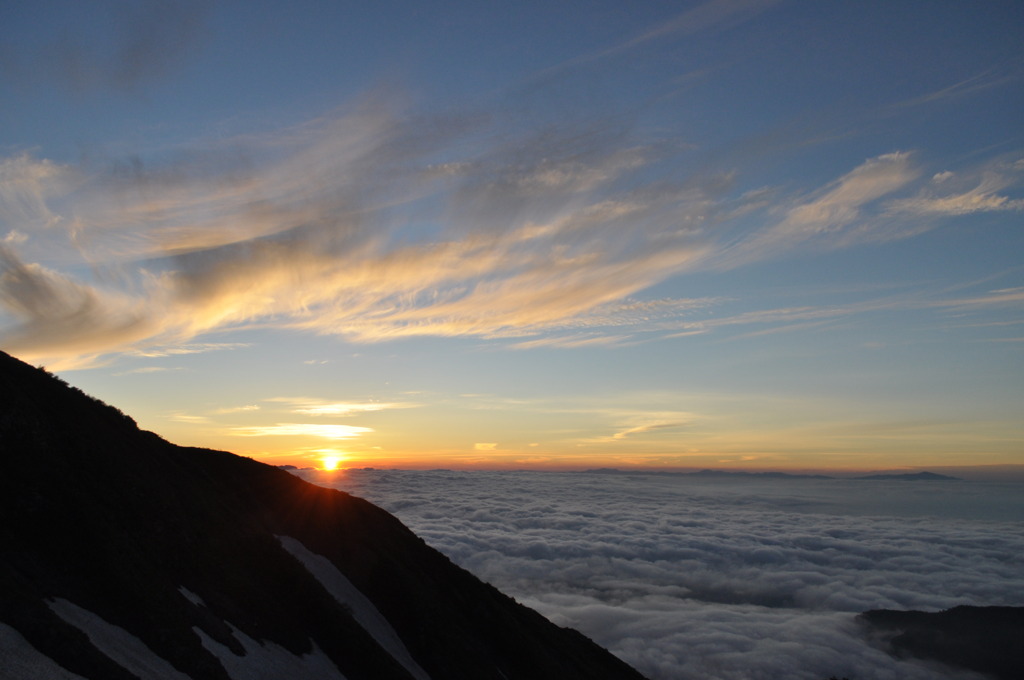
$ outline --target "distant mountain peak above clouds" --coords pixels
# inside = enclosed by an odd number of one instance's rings
[[[5,659],[4,680],[39,678],[111,680],[154,679],[229,680],[307,677],[363,679],[642,679],[640,674],[577,632],[560,628],[457,567],[382,509],[343,492],[314,486],[288,472],[224,452],[175,446],[136,427],[129,417],[44,372],[0,352],[0,517],[0,658]]]
[[[856,477],[853,479],[868,480],[886,480],[909,481],[963,481],[959,478],[926,471],[911,473],[878,473]]]
[[[873,480],[930,481],[962,481],[961,478],[925,471],[909,473],[881,472],[865,475],[840,477],[831,475],[795,472],[704,469],[696,471],[674,470],[649,470],[637,469],[597,468],[583,471],[592,474],[630,474],[653,475],[675,475],[699,478],[733,478],[778,479],[840,479]]]

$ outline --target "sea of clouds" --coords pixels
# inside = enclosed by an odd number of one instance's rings
[[[921,482],[824,479],[704,478],[691,476],[580,472],[501,472],[350,470],[332,474],[310,471],[299,473],[311,481],[363,496],[395,514],[415,532],[460,565],[558,623],[579,629],[654,680],[699,679],[748,680],[785,678],[823,680],[831,676],[880,680],[969,679],[981,676],[919,661],[893,659],[856,624],[855,614],[873,608],[939,610],[957,605],[1024,605],[1024,485],[966,481]]]

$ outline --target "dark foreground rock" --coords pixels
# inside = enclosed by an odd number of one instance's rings
[[[427,545],[390,514],[359,498],[306,483],[288,472],[224,452],[178,447],[136,427],[130,418],[46,373],[0,353],[0,658],[6,679],[53,677],[122,680],[171,677],[215,680],[302,677],[361,679],[417,678],[481,680],[641,679],[636,671],[576,631],[560,628],[461,569]]]
[[[1024,607],[985,607],[960,606],[936,613],[914,611],[872,610],[859,615],[858,620],[886,642],[890,653],[899,656],[910,656],[939,661],[946,664],[985,673],[1001,680],[1019,680],[1024,677]]]

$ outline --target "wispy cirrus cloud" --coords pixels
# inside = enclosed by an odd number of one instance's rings
[[[984,295],[946,299],[935,302],[936,306],[955,308],[969,308],[988,307],[1006,305],[1018,305],[1024,302],[1024,287],[993,290]]]
[[[1002,72],[996,69],[990,69],[942,88],[894,104],[892,108],[899,109],[932,104],[936,102],[963,97],[1000,86],[1021,79],[1021,72],[1008,71]]]
[[[929,228],[934,220],[974,211],[1020,209],[1007,190],[1019,183],[1016,165],[995,168],[972,186],[957,189],[961,174],[920,187],[923,170],[907,152],[872,157],[827,185],[790,195],[775,190],[731,195],[734,176],[693,176],[666,182],[654,149],[638,143],[616,126],[550,129],[498,143],[466,121],[422,121],[379,98],[287,130],[211,143],[204,151],[186,150],[164,163],[64,166],[23,154],[5,160],[0,178],[0,219],[8,236],[0,245],[0,344],[23,357],[82,365],[119,352],[153,357],[235,348],[238,344],[196,342],[206,333],[265,325],[313,332],[365,343],[426,336],[482,338],[514,348],[616,346],[637,341],[643,333],[700,333],[708,329],[699,312],[722,303],[717,297],[638,301],[637,296],[672,277],[708,269],[730,269],[808,248],[836,249],[879,238],[901,238]]]
[[[44,356],[71,357],[70,364],[93,362],[101,354],[127,348],[152,337],[159,327],[146,308],[144,300],[118,290],[86,284],[36,263],[24,263],[10,247],[0,244],[0,304],[7,317],[0,340],[11,351]]]
[[[50,210],[47,201],[52,195],[61,193],[67,189],[69,168],[45,159],[36,159],[26,152],[16,155],[0,160],[0,223],[5,223],[11,227],[18,226],[24,230],[32,230],[42,227],[54,226],[60,218]],[[8,240],[25,240],[24,232],[7,232]]]
[[[179,412],[170,414],[168,418],[173,421],[191,424],[207,424],[212,422],[207,416],[181,413]]]
[[[709,0],[688,9],[632,38],[597,52],[579,57],[557,67],[562,68],[583,64],[634,50],[654,41],[671,36],[687,36],[740,23],[748,20],[778,4],[781,0]]]
[[[628,437],[657,430],[662,430],[676,428],[686,425],[688,421],[681,421],[677,422],[661,422],[645,424],[627,428],[612,435],[612,439],[617,440],[621,440]]]
[[[595,334],[589,335],[575,334],[577,335],[547,337],[511,343],[508,347],[515,350],[527,350],[541,347],[571,349],[586,347],[602,347],[619,346],[633,339],[630,335],[602,335]]]
[[[228,407],[217,409],[214,413],[219,415],[250,412],[258,411],[262,408],[257,404],[250,404],[246,405],[233,407]]]
[[[920,175],[920,171],[912,162],[908,152],[895,152],[869,159],[842,177],[783,210],[783,217],[766,228],[745,235],[718,253],[716,263],[719,267],[732,268],[773,257],[803,247],[833,248],[846,246],[864,238],[865,212],[878,200],[904,188]],[[853,237],[850,227],[861,227],[861,239]]]
[[[292,423],[278,423],[278,424],[259,426],[235,427],[228,430],[228,434],[245,437],[282,436],[309,436],[335,440],[355,438],[367,432],[373,432],[372,428],[356,426],[329,424]]]
[[[583,437],[576,442],[580,445],[598,445],[618,444],[627,440],[634,441],[652,433],[663,433],[662,437],[654,437],[663,441],[672,438],[664,433],[676,431],[706,419],[708,415],[692,411],[668,410],[653,405],[651,409],[641,408],[631,408],[599,399],[586,404],[569,409],[569,412],[586,415],[605,423],[604,430],[611,433],[595,437]],[[657,403],[651,394],[632,394],[631,397],[642,402],[651,399],[652,405]],[[677,401],[680,395],[675,395]]]
[[[132,355],[149,358],[159,358],[204,353],[214,351],[230,350],[243,348],[251,346],[249,343],[187,343],[182,345],[141,349],[132,352]]]
[[[141,367],[116,373],[115,375],[120,376],[129,375],[158,373],[181,370],[181,367],[166,367],[151,366],[147,367]]]
[[[355,414],[388,410],[418,407],[418,404],[410,402],[380,402],[376,401],[362,402],[339,402],[303,397],[279,397],[267,399],[266,401],[286,404],[290,406],[290,411],[297,414],[317,416],[347,416]]]
[[[5,244],[0,294],[7,310],[2,341],[12,350],[42,355],[101,350],[159,353],[154,347],[185,346],[202,333],[264,322],[338,335],[360,343],[426,335],[495,337],[528,336],[653,285],[702,258],[703,244],[686,222],[707,210],[711,186],[618,189],[616,185],[650,163],[644,148],[625,143],[619,132],[599,130],[569,135],[541,134],[511,148],[489,148],[439,174],[430,159],[440,141],[418,135],[417,126],[371,103],[350,113],[258,139],[233,140],[248,151],[243,163],[228,149],[184,157],[164,167],[73,168],[77,189],[45,203],[43,186],[52,164],[20,159],[18,178],[7,183],[8,225],[26,235],[18,245]],[[84,264],[101,273],[103,281],[88,282],[66,272]],[[64,272],[29,260],[53,260]],[[61,224],[60,229],[43,229],[40,222]]]
[[[940,308],[962,311],[1006,310],[1021,306],[1024,301],[1024,287],[993,290],[970,296],[951,296],[949,291],[936,291],[925,289],[898,292],[851,303],[769,308],[730,314],[722,314],[695,322],[685,322],[679,325],[680,331],[669,333],[670,337],[709,333],[728,328],[739,330],[744,338],[771,333],[799,331],[819,327],[860,315],[898,311],[902,312]],[[1000,322],[1014,326],[1021,321]],[[748,327],[754,330],[741,330]]]
[[[1009,173],[996,168],[986,168],[979,179],[973,176],[961,177],[949,171],[936,174],[928,186],[922,189],[916,196],[892,201],[886,206],[889,213],[907,213],[920,216],[940,215],[945,216],[957,216],[983,212],[1024,211],[1024,199],[1015,199],[998,192],[1014,184],[1014,177]],[[967,190],[959,190],[965,184],[976,184]]]

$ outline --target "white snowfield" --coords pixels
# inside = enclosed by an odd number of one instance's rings
[[[143,680],[189,680],[188,676],[178,671],[168,662],[154,653],[147,645],[127,631],[106,621],[97,615],[66,600],[56,599],[48,603],[51,609],[67,622],[86,633],[93,645],[111,659]]]
[[[226,622],[245,650],[244,655],[238,655],[197,628],[193,629],[206,649],[216,656],[232,680],[280,680],[294,678],[316,678],[320,680],[346,680],[344,676],[322,650],[314,644],[312,653],[295,655],[274,642],[254,640]],[[297,539],[279,536],[282,546],[300,561],[336,600],[350,609],[355,620],[417,680],[430,680],[429,676],[415,661],[394,629],[372,603],[327,559],[310,551]],[[64,599],[55,599],[47,603],[57,615],[86,634],[94,646],[111,659],[143,680],[191,680],[131,633]],[[85,680],[80,676],[68,671],[32,646],[16,629],[0,621],[0,677],[5,680]],[[203,600],[182,586],[178,592],[195,606],[203,606]]]
[[[15,629],[0,622],[0,668],[3,679],[18,680],[86,680],[81,676],[71,673],[37,650]]]
[[[326,680],[346,680],[344,676],[327,656],[314,643],[312,652],[298,657],[274,642],[260,642],[246,635],[227,622],[233,636],[240,642],[245,650],[245,655],[238,655],[226,646],[214,640],[197,627],[193,628],[205,648],[216,656],[232,680],[281,680],[287,678],[314,678]],[[192,603],[198,606],[205,604],[199,596],[182,587],[178,590]]]
[[[407,649],[395,630],[368,598],[364,595],[326,558],[312,552],[296,539],[285,536],[277,536],[284,548],[297,558],[337,601],[349,607],[355,620],[396,660],[417,680],[430,680],[429,676],[417,663]]]

